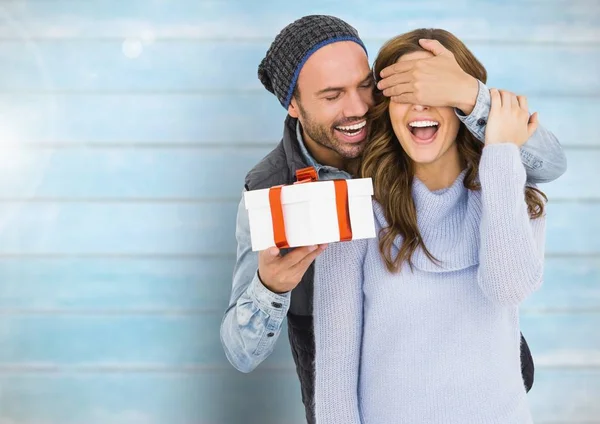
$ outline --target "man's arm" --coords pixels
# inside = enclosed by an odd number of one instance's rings
[[[221,340],[227,359],[239,371],[247,373],[252,371],[270,355],[280,334],[283,321],[288,311],[290,302],[290,293],[280,294],[273,293],[264,286],[258,276],[258,252],[252,252],[248,214],[242,198],[238,208],[236,234],[237,244],[237,259],[233,274],[232,290],[228,307],[221,323],[220,334]]]
[[[566,158],[558,139],[549,131],[539,125],[537,130],[521,148],[520,153],[521,159],[525,167],[527,175],[527,181],[534,184],[547,183],[556,180],[566,171]],[[454,108],[458,117],[475,137],[484,143],[485,130],[489,116],[491,105],[491,100],[489,89],[482,82],[478,80],[478,92],[474,106],[471,112],[467,116],[459,108]]]

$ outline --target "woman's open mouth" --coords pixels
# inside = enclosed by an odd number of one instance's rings
[[[432,143],[435,139],[440,126],[439,122],[431,120],[415,120],[408,123],[408,128],[411,133],[413,141],[418,144],[428,144]]]

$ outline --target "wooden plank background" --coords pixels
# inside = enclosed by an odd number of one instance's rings
[[[327,13],[344,18],[359,29],[373,59],[384,40],[417,27],[442,27],[461,37],[490,71],[488,84],[526,94],[545,126],[559,136],[570,165],[562,179],[541,187],[550,196],[545,286],[522,307],[522,328],[532,348],[537,367],[536,382],[530,396],[536,424],[600,424],[600,208],[598,115],[600,107],[600,0],[478,0],[413,2],[406,0],[308,0],[302,4],[268,0],[0,0],[0,396],[0,424],[299,424],[304,421],[300,393],[286,336],[281,338],[272,356],[252,374],[240,374],[228,364],[219,341],[219,324],[229,296],[235,249],[235,214],[246,171],[279,141],[285,111],[257,80],[256,67],[278,30],[304,14]]]

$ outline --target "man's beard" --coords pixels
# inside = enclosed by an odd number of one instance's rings
[[[366,140],[360,143],[351,145],[343,142],[338,139],[335,134],[335,127],[340,126],[346,126],[363,120],[366,118],[350,118],[337,122],[332,126],[327,126],[319,123],[312,119],[310,115],[306,112],[298,102],[299,109],[302,120],[302,127],[306,135],[318,144],[328,149],[332,150],[345,159],[356,159],[362,154]]]

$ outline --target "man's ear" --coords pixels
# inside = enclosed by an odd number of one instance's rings
[[[288,113],[292,118],[296,118],[296,120],[299,116],[299,108],[297,102],[297,100],[293,97],[288,108]]]

